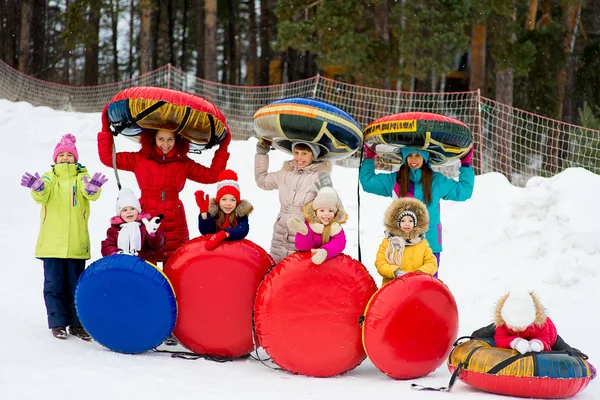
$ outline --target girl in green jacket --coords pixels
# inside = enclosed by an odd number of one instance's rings
[[[41,222],[35,256],[43,261],[44,269],[44,298],[47,311],[48,325],[55,337],[61,339],[67,339],[66,326],[71,334],[86,340],[92,339],[82,327],[75,310],[74,295],[77,282],[85,267],[85,260],[90,259],[90,242],[88,228],[90,211],[89,200],[95,201],[100,196],[101,186],[108,180],[101,174],[97,173],[90,179],[86,168],[77,163],[78,153],[75,144],[76,140],[73,135],[69,134],[63,136],[54,149],[52,170],[41,175],[25,173],[22,178],[21,185],[31,189],[31,194],[36,203],[41,204]]]

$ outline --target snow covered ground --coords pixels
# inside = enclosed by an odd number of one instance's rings
[[[0,399],[192,399],[362,399],[369,398],[440,399],[444,397],[476,399],[501,398],[457,382],[450,394],[413,391],[409,382],[391,380],[366,360],[355,371],[333,378],[311,378],[270,370],[254,360],[219,363],[203,360],[187,361],[153,353],[132,356],[114,353],[94,342],[87,343],[72,337],[65,341],[54,339],[47,328],[42,290],[43,282],[42,262],[33,257],[39,226],[39,208],[19,183],[23,172],[43,172],[49,170],[53,148],[63,133],[75,133],[81,162],[92,172],[102,172],[110,178],[99,200],[91,205],[90,231],[92,244],[92,261],[100,257],[100,245],[114,211],[117,189],[112,170],[101,165],[96,152],[96,134],[100,126],[100,114],[69,113],[0,99],[0,127],[4,144],[0,172],[4,187],[0,223],[3,282],[0,286],[0,317],[3,323],[0,332]],[[459,308],[461,336],[491,322],[494,303],[508,288],[523,287],[536,290],[565,341],[589,354],[591,363],[600,363],[600,314],[596,309],[600,301],[600,176],[582,169],[570,169],[552,178],[532,178],[525,188],[512,187],[502,175],[492,173],[477,177],[473,198],[463,203],[443,202],[444,245],[439,275],[454,294]],[[255,211],[250,217],[251,230],[248,238],[268,250],[278,202],[276,192],[265,192],[255,187],[253,173],[254,138],[245,142],[237,141],[230,145],[231,157],[228,166],[239,173],[242,197],[254,203]],[[364,263],[379,285],[381,281],[373,264],[383,230],[383,211],[391,200],[361,192],[361,246]],[[345,229],[349,240],[346,253],[357,258],[357,170],[334,167],[333,179],[350,217]],[[195,224],[197,213],[193,193],[200,188],[214,195],[215,187],[189,182],[180,196],[186,206],[191,235],[198,236]],[[429,376],[414,381],[422,385],[445,386],[451,376],[443,365]],[[596,379],[576,399],[600,399],[600,387]],[[279,152],[271,152],[271,170],[278,169],[288,156]],[[133,173],[120,172],[123,186],[132,187],[139,194]],[[119,150],[137,150],[138,144],[120,137],[116,142]],[[195,159],[209,165],[213,152],[208,151]]]

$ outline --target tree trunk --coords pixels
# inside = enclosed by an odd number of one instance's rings
[[[513,77],[514,69],[510,67],[497,72],[496,75],[496,100],[501,103],[511,106],[497,115],[499,121],[499,125],[495,134],[498,139],[496,142],[497,147],[496,168],[499,171],[510,180],[512,173],[512,136],[513,114],[512,106],[513,102]]]
[[[33,0],[22,0],[21,7],[20,32],[19,37],[18,71],[28,74],[30,73],[31,32],[31,27]]]
[[[480,89],[483,95],[485,92],[485,88],[486,82],[485,75],[486,45],[486,25],[482,24],[475,24],[472,26],[471,49],[471,61],[470,84],[470,90],[473,91]]]
[[[258,73],[259,69],[257,44],[256,33],[257,26],[255,4],[255,0],[248,0],[249,23],[248,28],[248,62],[246,68],[246,83],[255,86],[259,84]]]
[[[117,42],[118,36],[118,32],[117,28],[119,15],[118,2],[110,0],[109,7],[110,11],[111,27],[111,33],[112,55],[112,76],[113,82],[117,82],[120,80],[118,54]]]
[[[68,52],[66,52],[65,61],[63,71],[63,83],[66,84],[70,84],[70,80],[71,54]],[[65,9],[68,10],[70,6],[70,0],[66,0],[65,5]],[[67,18],[65,17],[63,23],[65,22]]]
[[[47,61],[46,30],[45,31],[46,12],[46,0],[34,0],[32,15],[32,24],[31,28],[32,44],[33,51],[31,57],[31,74],[41,79],[45,77],[41,75],[46,73]]]
[[[228,58],[226,62],[228,71],[227,76],[227,83],[237,85],[236,79],[237,75],[236,44],[237,19],[236,16],[238,12],[237,1],[235,0],[228,0],[227,4],[229,9],[229,16],[227,24],[225,39],[225,45],[228,49]]]
[[[525,24],[525,29],[529,31],[531,31],[535,30],[536,21],[538,5],[538,0],[530,0],[529,3],[529,7],[527,16]]]
[[[559,70],[557,76],[557,105],[556,118],[559,120],[564,120],[563,108],[565,103],[565,96],[566,90],[568,65],[571,61],[578,26],[580,18],[581,6],[581,0],[575,4],[569,3],[563,6],[563,20],[565,31],[562,45],[567,61]],[[559,153],[559,148],[564,146],[563,142],[568,141],[567,133],[557,129],[552,129],[548,138],[547,145],[545,170],[549,172],[554,173],[562,169],[563,159]]]
[[[84,85],[89,86],[93,86],[98,84],[99,47],[100,15],[100,4],[96,2],[92,1],[88,9],[88,15],[86,31],[88,32],[87,36],[87,42],[85,46]]]
[[[547,27],[551,22],[551,0],[541,0],[541,12],[542,14],[537,24],[541,27]]]
[[[376,36],[382,44],[382,48],[387,49],[389,48],[390,37],[389,30],[389,21],[388,17],[389,13],[388,0],[379,0],[374,4],[375,23],[374,27]],[[385,64],[382,65],[384,72],[381,82],[381,87],[387,90],[391,89],[389,57],[382,57],[379,62]]]
[[[196,49],[197,56],[196,69],[196,76],[199,78],[204,78],[205,76],[204,70],[205,44],[205,0],[197,0],[196,7],[196,15],[197,35],[196,40],[197,44]]]
[[[272,57],[270,44],[271,36],[271,18],[272,8],[270,0],[260,0],[260,8],[261,12],[260,19],[260,28],[259,32],[260,44],[260,48],[261,52],[260,57],[259,85],[264,86],[269,85],[269,70],[271,57]]]
[[[179,67],[184,71],[187,71],[187,36],[188,14],[188,6],[189,8],[188,0],[183,0],[183,6],[182,27],[181,50],[181,54]]]
[[[155,53],[156,61],[153,65],[159,67],[170,63],[171,57],[171,38],[169,34],[169,19],[168,4],[171,0],[158,0],[158,9],[156,14],[157,32],[156,52]]]
[[[216,60],[216,49],[217,13],[217,0],[205,0],[205,41],[204,64],[204,73],[205,79],[216,83],[218,74]]]
[[[140,0],[140,32],[139,36],[140,44],[140,73],[143,74],[147,73],[152,70],[155,50],[152,29],[155,8],[153,0]]]
[[[134,0],[130,0],[129,17],[130,18],[129,23],[129,54],[127,68],[127,76],[132,79],[133,75],[133,63],[134,57],[133,59],[135,41],[134,38],[134,27],[135,11],[135,7]]]
[[[167,40],[169,56],[168,61],[171,65],[176,66],[175,46],[174,27],[174,17],[172,0],[167,0],[166,9],[167,34]]]
[[[0,15],[4,21],[2,36],[0,37],[0,41],[2,44],[2,48],[3,60],[8,64],[14,68],[18,68],[18,55],[17,46],[18,30],[20,18],[20,9],[17,5],[19,0],[3,0]]]

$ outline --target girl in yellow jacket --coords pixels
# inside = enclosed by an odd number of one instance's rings
[[[420,201],[413,198],[404,197],[393,201],[386,211],[384,219],[385,231],[386,236],[379,247],[375,263],[377,270],[383,278],[382,286],[395,278],[410,272],[418,271],[432,275],[436,273],[438,268],[437,261],[424,235],[429,225],[429,216],[426,206]]]

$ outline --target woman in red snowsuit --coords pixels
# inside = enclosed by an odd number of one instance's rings
[[[179,198],[179,193],[184,187],[187,179],[200,183],[208,184],[217,183],[219,173],[225,169],[229,156],[227,149],[232,136],[228,134],[215,152],[210,168],[197,163],[188,157],[189,143],[181,136],[165,130],[153,131],[143,131],[140,136],[141,149],[137,152],[120,152],[116,154],[116,169],[134,172],[141,192],[140,202],[142,210],[153,215],[163,214],[165,216],[161,227],[165,232],[167,243],[161,250],[154,254],[154,259],[160,262],[166,262],[172,253],[181,245],[189,240],[189,233],[183,204]],[[102,131],[98,133],[98,151],[101,162],[108,167],[112,167],[112,153],[113,137],[104,111],[102,117],[103,122]]]

